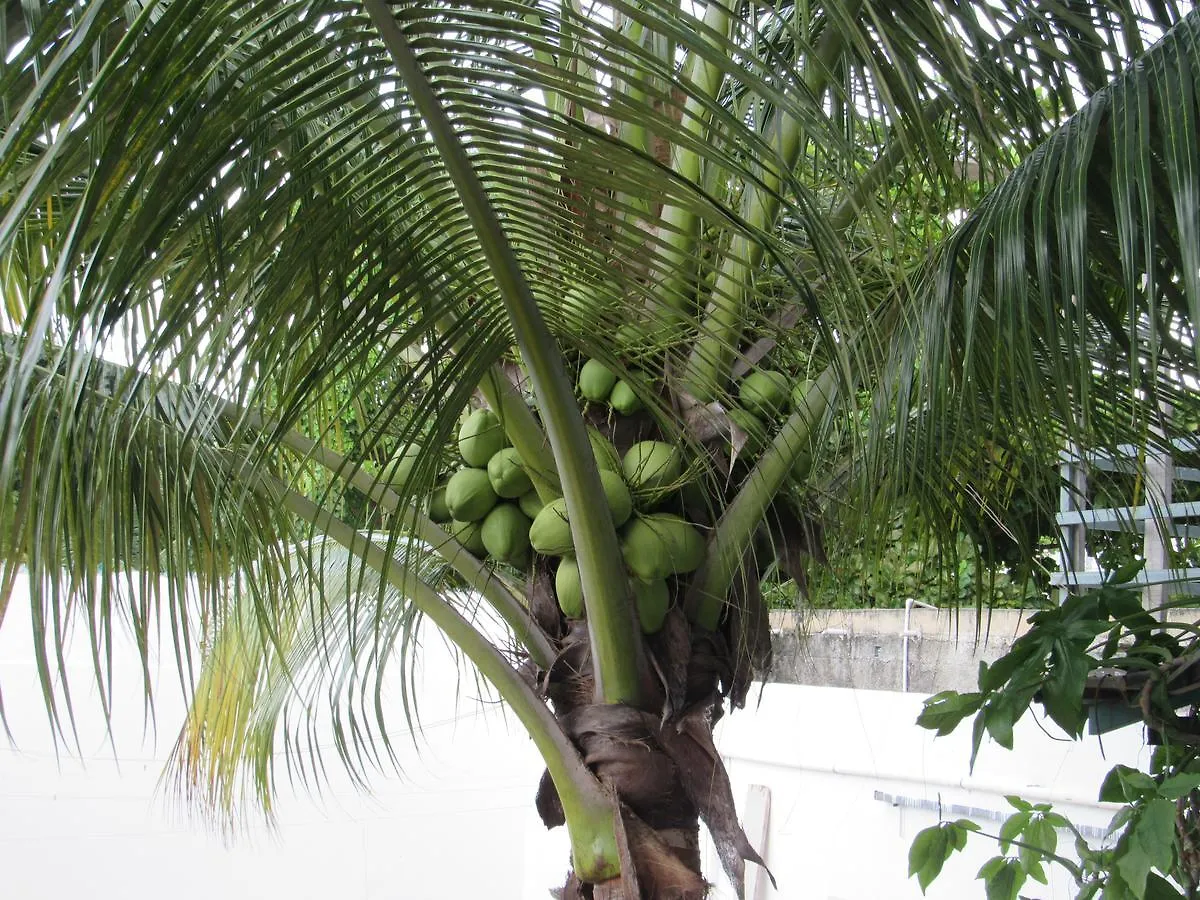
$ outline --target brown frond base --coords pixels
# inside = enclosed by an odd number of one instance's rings
[[[624,877],[604,884],[584,884],[572,874],[558,894],[565,900],[701,900],[709,891],[700,870],[699,822],[706,824],[728,876],[740,895],[746,860],[762,864],[738,823],[732,791],[726,771],[711,736],[723,708],[722,695],[737,689],[726,636],[691,634],[683,614],[672,610],[667,626],[648,643],[663,681],[656,711],[592,702],[591,671],[584,623],[573,623],[562,639],[559,661],[543,681],[558,719],[579,750],[586,764],[617,798],[621,811]],[[537,808],[547,828],[564,824],[563,811],[551,780],[545,774],[538,789]]]

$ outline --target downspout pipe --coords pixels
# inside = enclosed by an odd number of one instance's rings
[[[911,630],[911,618],[913,607],[919,607],[934,610],[939,608],[935,605],[909,597],[905,603],[905,610],[901,635],[902,654],[901,677],[901,692],[908,692],[910,688],[909,662],[910,658],[910,642],[912,638],[919,638],[922,634],[920,630]]]

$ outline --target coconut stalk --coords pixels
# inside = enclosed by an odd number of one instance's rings
[[[541,501],[546,503],[562,495],[558,474],[545,434],[519,392],[499,366],[494,366],[480,383],[479,388],[491,408],[497,413],[506,434],[520,455],[526,470]]]
[[[753,270],[763,258],[763,245],[740,232],[734,236],[718,271],[699,331],[683,373],[682,382],[690,393],[705,403],[717,399],[728,377],[744,326],[746,289]],[[746,183],[742,215],[750,233],[769,230],[778,215],[784,174],[795,166],[802,144],[802,129],[797,121],[781,109],[776,112],[772,144],[783,169],[763,168],[757,183]],[[843,33],[827,24],[827,30],[817,42],[812,60],[806,61],[804,81],[815,97],[827,89],[832,63],[843,50]],[[848,16],[856,15],[857,1],[847,12]]]
[[[664,305],[677,311],[686,312],[688,262],[695,253],[698,218],[694,212],[682,206],[666,205],[662,212],[663,253],[666,262],[662,269],[668,274],[657,288],[657,296]],[[713,101],[718,95],[723,77],[722,70],[695,52],[689,52],[684,70],[686,80],[695,91],[685,102],[681,125],[698,138],[703,138],[710,120],[701,97]],[[692,184],[701,184],[700,156],[695,150],[677,144],[672,147],[671,166],[681,178]],[[707,4],[702,22],[703,28],[728,38],[733,21],[727,6],[713,0]]]
[[[799,405],[785,421],[768,448],[762,454],[735,497],[725,509],[710,536],[705,561],[692,579],[686,603],[689,616],[703,629],[714,630],[718,626],[730,588],[757,530],[800,455],[810,449],[817,425],[839,398],[846,380],[838,368],[845,365],[845,359],[832,363],[820,374]],[[893,297],[879,312],[877,321],[861,333],[853,343],[860,346],[877,342],[902,320],[901,300]]]
[[[709,540],[704,562],[694,575],[686,601],[689,617],[704,630],[713,631],[717,629],[734,579],[743,562],[747,550],[768,509],[791,472],[795,460],[810,447],[816,426],[838,396],[839,378],[832,367],[824,371],[804,397],[804,401],[785,421],[768,448],[762,454],[733,501],[728,505],[715,526]]]

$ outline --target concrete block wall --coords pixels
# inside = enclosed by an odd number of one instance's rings
[[[938,610],[916,607],[909,610],[813,610],[800,615],[793,613],[773,614],[775,664],[769,680],[775,682],[873,690],[897,690],[930,693],[950,689],[965,691],[975,689],[980,659],[991,662],[1008,651],[1016,637],[1025,632],[1028,614],[1015,610],[996,610],[979,615],[973,610]]]

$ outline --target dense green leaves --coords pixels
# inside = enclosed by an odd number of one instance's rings
[[[918,723],[943,735],[974,714],[974,749],[976,753],[985,734],[1011,748],[1013,725],[1038,701],[1052,720],[1077,739],[1090,714],[1125,715],[1121,723],[1141,719],[1167,737],[1154,754],[1149,772],[1117,764],[1099,786],[1099,801],[1117,805],[1105,841],[1092,842],[1048,804],[1034,804],[1015,796],[1006,798],[1015,810],[992,836],[1001,852],[979,870],[989,897],[1014,897],[1027,877],[1046,883],[1046,865],[1058,866],[1074,879],[1081,897],[1124,898],[1170,898],[1190,895],[1198,887],[1190,853],[1195,838],[1200,776],[1193,715],[1176,713],[1186,692],[1172,693],[1170,687],[1192,664],[1194,623],[1150,616],[1131,588],[1115,582],[1089,593],[1069,595],[1061,606],[1031,615],[1029,628],[995,664],[980,664],[979,691],[965,694],[947,691],[928,699]],[[931,839],[921,837],[913,872],[941,870],[926,858]],[[1060,831],[1074,834],[1074,860],[1060,854]],[[1132,578],[1140,572],[1140,564],[1125,566],[1113,577]],[[1099,669],[1103,677],[1088,678]]]
[[[993,663],[980,662],[977,693],[942,692],[928,699],[917,723],[942,735],[949,733],[968,717],[974,715],[973,760],[985,734],[1006,748],[1012,748],[1013,728],[1034,701],[1039,703],[1051,719],[1073,738],[1081,735],[1089,714],[1084,695],[1088,677],[1097,668],[1141,660],[1145,652],[1155,655],[1163,637],[1159,624],[1136,603],[1136,593],[1116,581],[1095,592],[1068,596],[1061,606],[1039,611],[1029,617],[1030,629],[1013,643],[1009,651]],[[1115,574],[1131,577],[1137,573],[1136,567]]]

